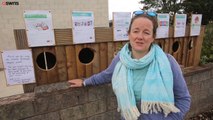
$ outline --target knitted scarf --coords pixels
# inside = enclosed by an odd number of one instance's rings
[[[120,50],[120,61],[116,65],[113,73],[112,80],[112,84],[113,90],[116,95],[117,100],[118,104],[118,111],[120,111],[122,116],[127,120],[137,120],[141,113],[148,114],[152,114],[152,112],[158,113],[159,112],[164,112],[165,117],[171,112],[180,112],[179,108],[176,108],[174,104],[173,83],[173,76],[170,64],[168,59],[166,55],[158,45],[152,44],[149,52],[142,58],[138,60],[131,57],[131,52],[129,49],[129,42]],[[138,109],[136,106],[136,102],[133,90],[133,74],[133,70],[138,69],[142,69],[149,64],[149,66],[143,85],[141,88],[141,110],[140,113]]]

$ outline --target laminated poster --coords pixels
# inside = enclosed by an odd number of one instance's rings
[[[169,14],[158,14],[157,16],[158,22],[158,26],[157,31],[156,38],[168,38],[169,36]]]
[[[131,19],[131,12],[114,12],[113,15],[113,29],[114,41],[127,40],[128,40],[128,32],[129,26]]]
[[[202,14],[192,14],[191,24],[190,31],[190,36],[196,36],[200,35],[201,25],[202,18]]]
[[[176,13],[175,18],[174,27],[175,25],[174,33],[174,37],[181,37],[185,36],[186,22],[186,16],[187,18],[186,14],[177,14]]]
[[[28,40],[28,46],[30,47],[47,46],[51,46],[55,45],[54,31],[53,28],[52,21],[52,17],[50,11],[38,10],[28,10],[24,12],[24,18],[26,27],[26,31]]]
[[[73,11],[72,13],[72,17],[73,31],[72,29],[73,33],[73,42],[74,44],[83,43],[90,43],[95,42],[95,38],[94,25],[94,17],[93,12],[87,11]]]
[[[6,78],[7,82],[7,85],[11,85],[22,84],[34,83],[35,81],[35,76],[33,63],[32,56],[32,51],[27,49],[28,50],[17,50],[3,51],[2,54],[3,64]]]

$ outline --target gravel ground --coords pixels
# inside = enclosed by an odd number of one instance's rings
[[[213,120],[213,107],[212,109],[203,113],[201,113],[198,115],[189,119],[190,120]]]

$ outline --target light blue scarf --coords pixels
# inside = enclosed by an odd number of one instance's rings
[[[173,82],[173,76],[170,64],[166,55],[158,45],[153,44],[149,52],[142,58],[138,60],[131,57],[131,52],[129,49],[129,42],[120,50],[120,60],[115,67],[112,78],[112,86],[117,98],[118,105],[118,109],[123,117],[127,120],[137,120],[141,113],[148,114],[153,112],[157,113],[158,112],[164,112],[165,117],[171,112],[179,112],[180,110],[174,106]],[[136,102],[132,86],[133,86],[133,74],[133,70],[138,69],[142,69],[149,64],[149,66],[143,85],[141,88],[141,110],[140,113],[136,106]]]

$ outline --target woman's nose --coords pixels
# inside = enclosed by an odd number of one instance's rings
[[[137,33],[137,38],[139,39],[143,39],[144,36],[143,33],[139,33],[138,35]]]

